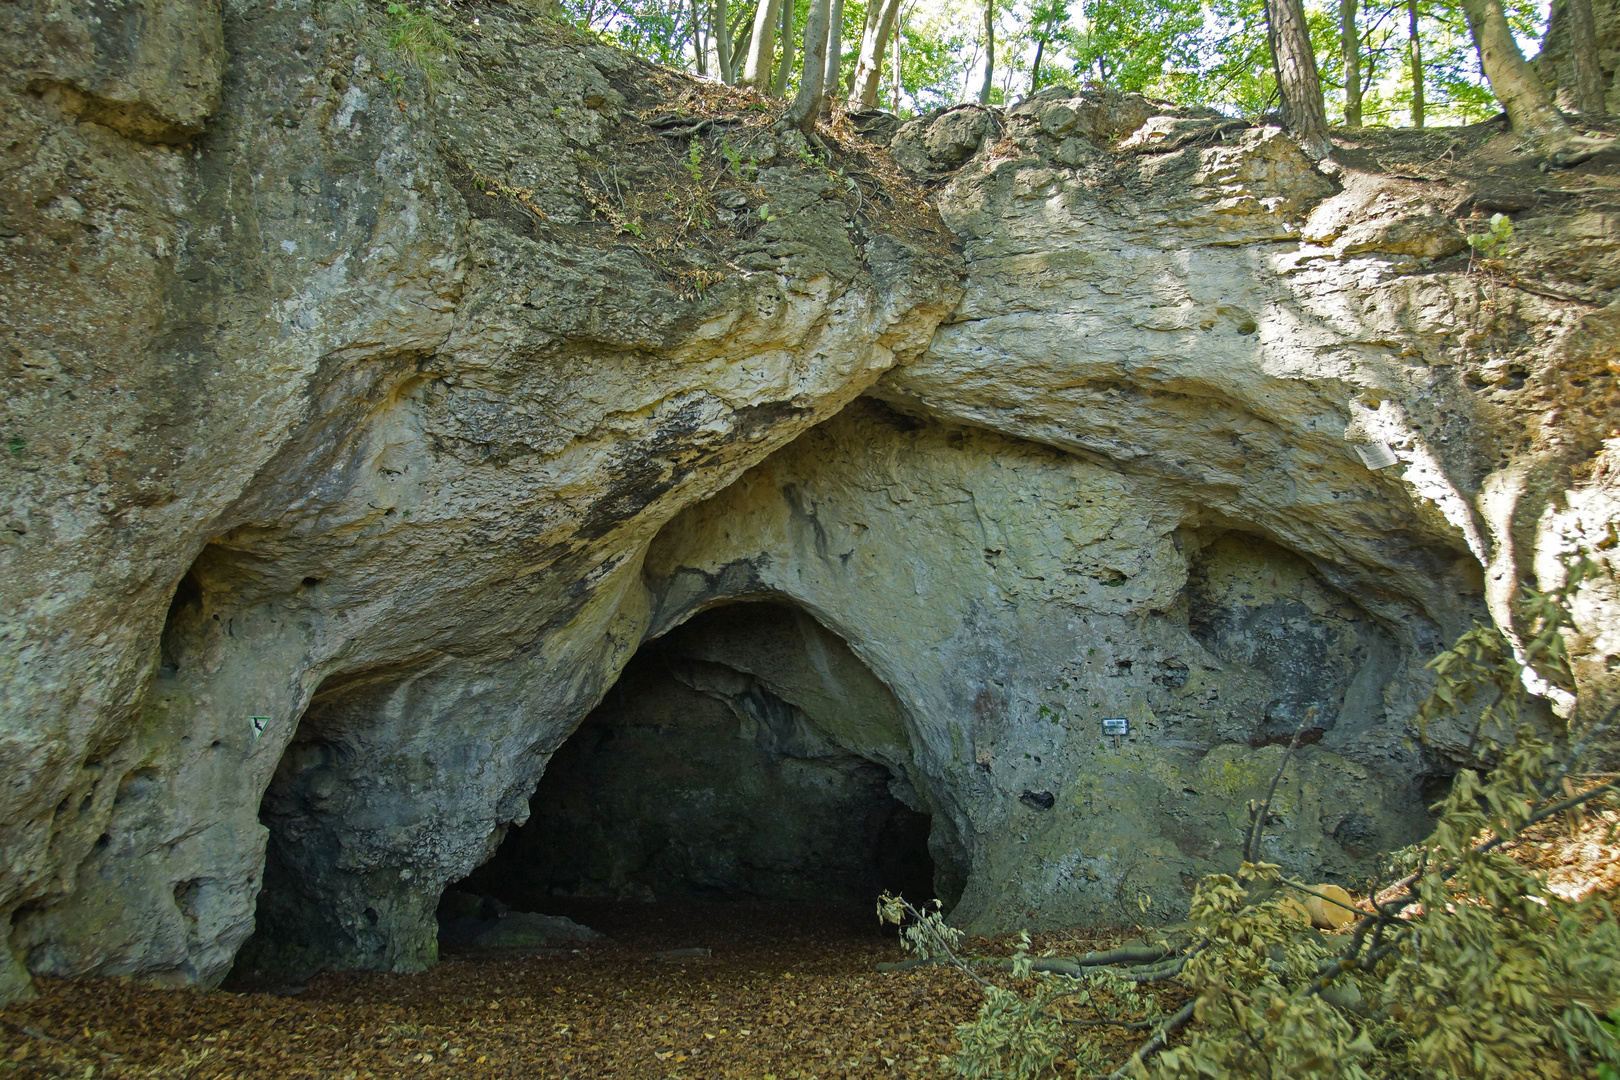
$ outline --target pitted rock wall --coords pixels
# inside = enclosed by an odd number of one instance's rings
[[[1620,635],[1612,576],[1620,235],[1603,195],[1556,204],[1493,179],[1456,188],[1354,168],[1318,170],[1281,133],[1131,98],[1046,94],[1005,112],[964,108],[898,126],[893,157],[931,188],[963,258],[940,227],[876,228],[851,187],[758,130],[748,148],[760,172],[707,248],[639,244],[602,196],[660,176],[649,161],[612,161],[617,143],[665,107],[655,70],[497,4],[479,11],[434,86],[380,43],[381,13],[350,5],[131,5],[13,11],[4,42],[6,362],[0,652],[0,1000],[26,992],[27,974],[127,974],[167,984],[214,985],[260,918],[262,955],[401,971],[433,962],[438,892],[491,855],[555,752],[644,642],[714,604],[768,598],[805,608],[894,694],[914,786],[966,873],[957,919],[972,928],[1176,917],[1196,874],[1229,865],[1242,803],[1263,785],[1293,730],[1311,736],[1267,853],[1303,874],[1354,880],[1374,854],[1422,832],[1425,783],[1473,759],[1464,725],[1407,746],[1427,660],[1478,617],[1513,629],[1515,589],[1558,581],[1561,551],[1585,550],[1611,570],[1578,597],[1577,678],[1592,703],[1611,691]],[[1497,278],[1468,262],[1459,217],[1488,205],[1521,207]],[[1398,460],[1376,471],[1356,451],[1376,443]],[[1132,722],[1117,746],[1098,726],[1105,716]],[[261,890],[267,842],[284,874]]]
[[[245,6],[224,16],[224,91],[153,106],[188,142],[150,142],[74,105],[56,86],[134,102],[146,76],[96,82],[111,60],[66,68],[64,57],[168,54],[188,72],[190,43],[170,40],[168,6],[133,4],[111,54],[92,16],[52,24],[70,43],[46,54],[31,23],[6,37],[8,349],[4,640],[0,904],[8,925],[7,994],[21,992],[23,972],[133,974],[170,983],[216,983],[253,927],[266,836],[259,805],[279,767],[305,777],[282,790],[313,809],[291,842],[313,857],[309,917],[329,926],[349,962],[411,969],[432,960],[436,891],[487,855],[499,824],[520,817],[547,757],[605,690],[640,641],[638,552],[666,519],[840,408],[896,360],[922,347],[960,292],[953,260],[859,228],[825,176],[802,166],[763,168],[752,191],[795,212],[719,234],[724,257],[759,265],[698,292],[598,219],[581,191],[582,161],[605,150],[651,88],[651,69],[502,7],[483,14],[434,88],[381,46],[381,13],[339,5]],[[301,719],[314,750],[280,760]]]
[[[1354,878],[1370,850],[1402,844],[1426,822],[1413,780],[1422,765],[1401,744],[1403,729],[1385,697],[1405,692],[1394,645],[1375,620],[1292,556],[1250,534],[1198,531],[1198,508],[1170,500],[1114,469],[1025,441],[899,413],[863,400],[740,478],[727,492],[675,518],[650,548],[645,571],[659,599],[652,630],[727,599],[777,595],[800,605],[847,643],[903,704],[919,788],[929,793],[937,829],[960,839],[971,871],[953,918],[976,930],[1169,916],[1186,905],[1187,883],[1231,857],[1245,800],[1262,794],[1281,749],[1271,745],[1281,723],[1291,737],[1314,704],[1320,726],[1283,796],[1289,828],[1277,830],[1267,855],[1303,874]],[[1117,744],[1100,727],[1103,717],[1128,719],[1132,732]],[[1269,668],[1261,651],[1286,658]]]

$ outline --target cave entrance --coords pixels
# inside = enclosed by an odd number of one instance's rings
[[[936,827],[914,765],[901,707],[887,687],[833,634],[800,609],[779,603],[749,602],[708,610],[641,648],[604,699],[552,758],[530,802],[530,820],[509,832],[492,858],[446,892],[440,910],[442,945],[472,944],[495,910],[564,914],[600,928],[656,906],[704,907],[719,901],[810,904],[822,909],[870,909],[879,892],[897,892],[918,903],[937,896],[954,901],[948,839]],[[942,875],[930,848],[947,850]]]

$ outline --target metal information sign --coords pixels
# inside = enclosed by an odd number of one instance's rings
[[[1354,449],[1366,467],[1370,470],[1376,471],[1397,464],[1398,459],[1389,446],[1381,441],[1367,444],[1355,444]]]
[[[1105,735],[1124,736],[1129,734],[1129,727],[1128,720],[1124,718],[1107,718],[1102,720],[1102,730]]]

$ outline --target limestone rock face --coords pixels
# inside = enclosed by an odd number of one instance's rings
[[[1282,750],[1265,746],[1284,725],[1286,742],[1314,704],[1319,728],[1285,795],[1291,823],[1269,855],[1305,873],[1350,875],[1367,850],[1413,835],[1425,819],[1409,783],[1412,764],[1387,713],[1403,688],[1394,637],[1296,558],[1251,535],[1184,527],[1185,508],[1120,472],[1032,442],[905,415],[876,402],[858,402],[709,501],[681,514],[658,536],[646,559],[646,574],[660,598],[653,630],[729,598],[772,595],[790,598],[840,637],[903,704],[913,773],[945,846],[960,844],[970,871],[953,918],[976,930],[1170,915],[1188,896],[1183,883],[1230,857],[1245,799],[1261,795]],[[1117,743],[1101,728],[1104,717],[1126,719],[1131,732]],[[1049,811],[1020,799],[1025,791],[1054,797]]]
[[[492,851],[499,824],[519,818],[548,756],[609,685],[644,633],[638,553],[663,522],[840,408],[900,357],[920,350],[960,294],[953,260],[858,226],[822,172],[765,162],[750,195],[784,210],[718,234],[715,262],[756,265],[704,290],[620,240],[582,193],[582,183],[651,90],[646,70],[615,51],[558,40],[514,10],[485,15],[431,93],[380,46],[373,16],[296,4],[229,15],[224,102],[188,150],[171,150],[30,86],[44,60],[15,56],[6,124],[22,167],[7,174],[8,358],[4,640],[0,900],[13,952],[41,974],[128,973],[175,983],[218,981],[253,928],[268,822],[283,822],[273,866],[294,884],[267,903],[263,921],[288,925],[288,949],[317,946],[352,963],[411,969],[433,959],[436,893]],[[190,72],[192,44],[141,32],[125,67]],[[152,107],[180,127],[201,121],[212,105]]]
[[[1592,511],[1564,508],[1610,503],[1590,475],[1608,468],[1617,395],[1609,331],[1620,252],[1599,208],[1536,198],[1525,181],[1490,175],[1511,149],[1507,136],[1474,142],[1480,172],[1466,183],[1442,185],[1346,169],[1330,181],[1275,129],[1230,130],[1217,118],[1152,117],[1124,141],[1135,153],[1070,152],[1071,135],[1042,119],[1054,105],[1040,99],[1009,114],[1004,139],[955,171],[940,192],[941,214],[966,240],[969,292],[923,356],[887,374],[872,393],[903,409],[1028,438],[1106,464],[1165,499],[1186,501],[1189,520],[1239,528],[1300,555],[1396,638],[1415,693],[1422,661],[1484,613],[1511,627],[1510,598],[1533,564],[1545,588],[1562,580],[1555,551],[1585,550],[1608,564]],[[1490,269],[1470,268],[1458,221],[1510,204],[1524,211]],[[1584,676],[1601,700],[1608,647],[1598,647]],[[1387,445],[1395,467],[1369,468],[1360,450]],[[1584,633],[1602,639],[1607,621],[1593,610]],[[1433,745],[1442,755],[1465,753],[1444,734]],[[1591,604],[1613,590],[1594,583]]]
[[[6,352],[0,526],[0,1000],[26,992],[28,971],[214,985],[244,945],[263,971],[327,964],[415,971],[436,958],[438,898],[524,824],[546,765],[651,638],[680,659],[676,690],[702,699],[712,727],[749,717],[748,751],[768,764],[875,762],[891,797],[930,817],[937,882],[972,929],[1177,918],[1198,873],[1230,867],[1244,801],[1260,792],[1295,734],[1305,743],[1265,853],[1310,881],[1358,880],[1375,854],[1422,833],[1426,785],[1474,759],[1465,725],[1436,725],[1423,746],[1407,745],[1428,659],[1477,618],[1514,630],[1511,598],[1524,581],[1558,582],[1563,551],[1588,551],[1613,573],[1620,253],[1607,209],[1526,200],[1492,278],[1462,255],[1459,216],[1526,195],[1491,181],[1452,187],[1316,169],[1282,133],[1193,112],[1158,117],[1143,99],[1049,92],[1017,107],[861,125],[937,186],[940,214],[878,224],[880,206],[761,125],[728,118],[738,165],[696,232],[637,215],[689,153],[674,77],[500,7],[481,7],[430,86],[361,7],[74,4],[10,12],[4,55]],[[1579,594],[1576,679],[1601,700],[1620,649],[1620,605],[1607,577]],[[816,629],[697,636],[712,607],[766,601]],[[874,793],[832,765],[820,779],[851,806]],[[757,778],[729,748],[730,802]],[[765,863],[799,841],[762,844]]]
[[[4,64],[12,86],[46,99],[70,115],[114,130],[130,138],[153,143],[182,143],[199,133],[220,104],[225,55],[220,0],[103,0],[79,3],[59,1],[12,6],[6,14]]]

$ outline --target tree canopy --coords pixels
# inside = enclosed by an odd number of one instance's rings
[[[893,31],[883,41],[878,91],[871,102],[909,114],[977,99],[984,80],[988,15],[996,65],[990,74],[990,102],[1010,103],[1048,85],[1102,85],[1186,105],[1205,105],[1234,116],[1253,117],[1282,106],[1267,33],[1266,0],[901,0]],[[1330,124],[1347,121],[1345,42],[1354,41],[1362,124],[1473,123],[1498,111],[1460,0],[1371,0],[1350,6],[1353,36],[1346,36],[1339,0],[1312,0],[1302,5]],[[741,76],[759,0],[557,0],[551,13],[648,59],[711,77]],[[835,97],[848,96],[870,20],[884,0],[844,0],[837,13],[840,86],[825,89]],[[1502,0],[1501,9],[1522,52],[1531,53],[1545,28],[1546,7],[1537,0]],[[779,66],[787,41],[802,55],[804,30],[815,4],[778,2],[769,49]],[[783,96],[795,96],[803,71],[789,70]],[[721,62],[722,42],[736,51],[736,62]],[[896,94],[893,47],[900,51]],[[792,20],[791,34],[785,33],[780,12]],[[1414,80],[1414,51],[1422,60]],[[1412,48],[1414,26],[1420,48]]]

